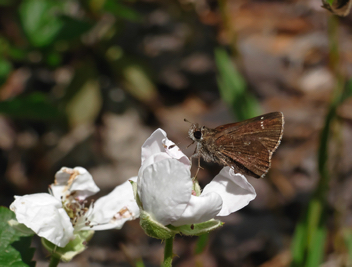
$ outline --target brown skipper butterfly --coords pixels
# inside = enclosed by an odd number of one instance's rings
[[[227,124],[219,126],[213,129],[204,126],[200,127],[199,124],[192,124],[188,133],[193,142],[198,142],[195,151],[191,158],[198,157],[198,165],[197,176],[200,166],[200,157],[209,162],[215,162],[222,165],[230,166],[235,172],[252,176],[256,178],[263,178],[270,168],[272,155],[279,145],[283,136],[284,120],[283,112],[273,112],[256,117],[240,122]]]

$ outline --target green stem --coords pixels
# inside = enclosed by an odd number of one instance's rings
[[[292,249],[293,260],[290,267],[313,266],[319,266],[323,258],[328,229],[327,228],[328,205],[327,198],[330,183],[332,176],[329,171],[328,165],[329,155],[329,142],[333,139],[331,135],[334,120],[336,119],[336,110],[341,103],[345,84],[344,77],[340,70],[340,64],[338,44],[338,21],[336,16],[330,16],[328,23],[328,29],[330,45],[329,55],[330,57],[330,67],[334,74],[337,80],[332,96],[332,100],[329,106],[328,112],[326,116],[324,127],[321,132],[318,156],[318,170],[320,178],[316,189],[304,215],[296,228]]]
[[[205,249],[207,245],[209,238],[209,233],[204,233],[206,234],[203,234],[198,237],[198,241],[197,241],[195,250],[195,254],[199,254],[203,252]]]
[[[171,267],[172,265],[173,251],[173,243],[174,237],[172,237],[170,238],[165,240],[164,260],[162,266],[163,267]]]
[[[60,258],[54,255],[52,255],[50,259],[49,267],[54,267],[58,266],[59,262],[60,262]]]

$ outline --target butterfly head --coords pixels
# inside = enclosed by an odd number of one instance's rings
[[[193,122],[188,132],[189,136],[193,141],[197,141],[198,142],[202,140],[204,135],[204,132],[206,128],[205,126],[200,127],[198,123],[197,124],[193,124]]]

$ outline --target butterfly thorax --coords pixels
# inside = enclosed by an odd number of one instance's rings
[[[217,132],[215,129],[211,129],[207,127],[204,126],[200,127],[199,124],[192,124],[192,125],[189,130],[189,136],[193,141],[197,142],[197,146],[196,151],[192,156],[193,157],[202,156],[205,161],[209,162],[213,161],[218,162],[218,159],[216,151],[220,148],[214,144],[214,137]]]

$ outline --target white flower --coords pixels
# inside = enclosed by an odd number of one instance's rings
[[[145,167],[142,175],[138,179],[137,185],[138,191],[138,195],[144,210],[151,215],[153,219],[164,225],[183,226],[181,225],[200,223],[213,219],[216,216],[226,216],[242,208],[255,198],[256,194],[254,189],[248,182],[244,176],[240,174],[235,174],[231,168],[227,167],[223,168],[219,174],[207,185],[199,196],[192,194],[193,183],[190,174],[190,170],[181,163],[174,159],[166,159]]]
[[[196,190],[198,184],[192,180],[190,170],[190,161],[174,143],[166,138],[166,134],[163,130],[158,129],[147,139],[142,148],[142,165],[139,171],[137,185],[138,198],[140,202],[140,208],[150,216],[155,221],[165,226],[170,225],[177,227],[190,224],[202,223],[210,220],[217,216],[226,216],[244,207],[252,200],[256,197],[255,190],[243,175],[234,173],[233,169],[226,167],[205,187],[202,193]]]
[[[55,174],[55,179],[54,183],[50,187],[51,194],[60,200],[70,200],[74,199],[80,201],[84,200],[88,197],[91,196],[100,191],[94,182],[93,178],[87,170],[81,167],[75,167],[74,169],[63,167]]]
[[[139,216],[139,209],[134,199],[131,186],[128,181],[117,187],[109,194],[99,199],[95,202],[88,203],[85,199],[99,191],[99,189],[95,184],[92,177],[86,169],[79,167],[72,169],[64,167],[55,174],[55,183],[50,186],[50,194],[42,193],[20,196],[15,196],[15,201],[10,205],[10,209],[15,212],[17,221],[31,229],[38,235],[48,240],[59,247],[65,247],[69,241],[74,239],[76,234],[81,231],[90,230],[101,230],[117,228],[121,228],[126,221],[134,219]]]

